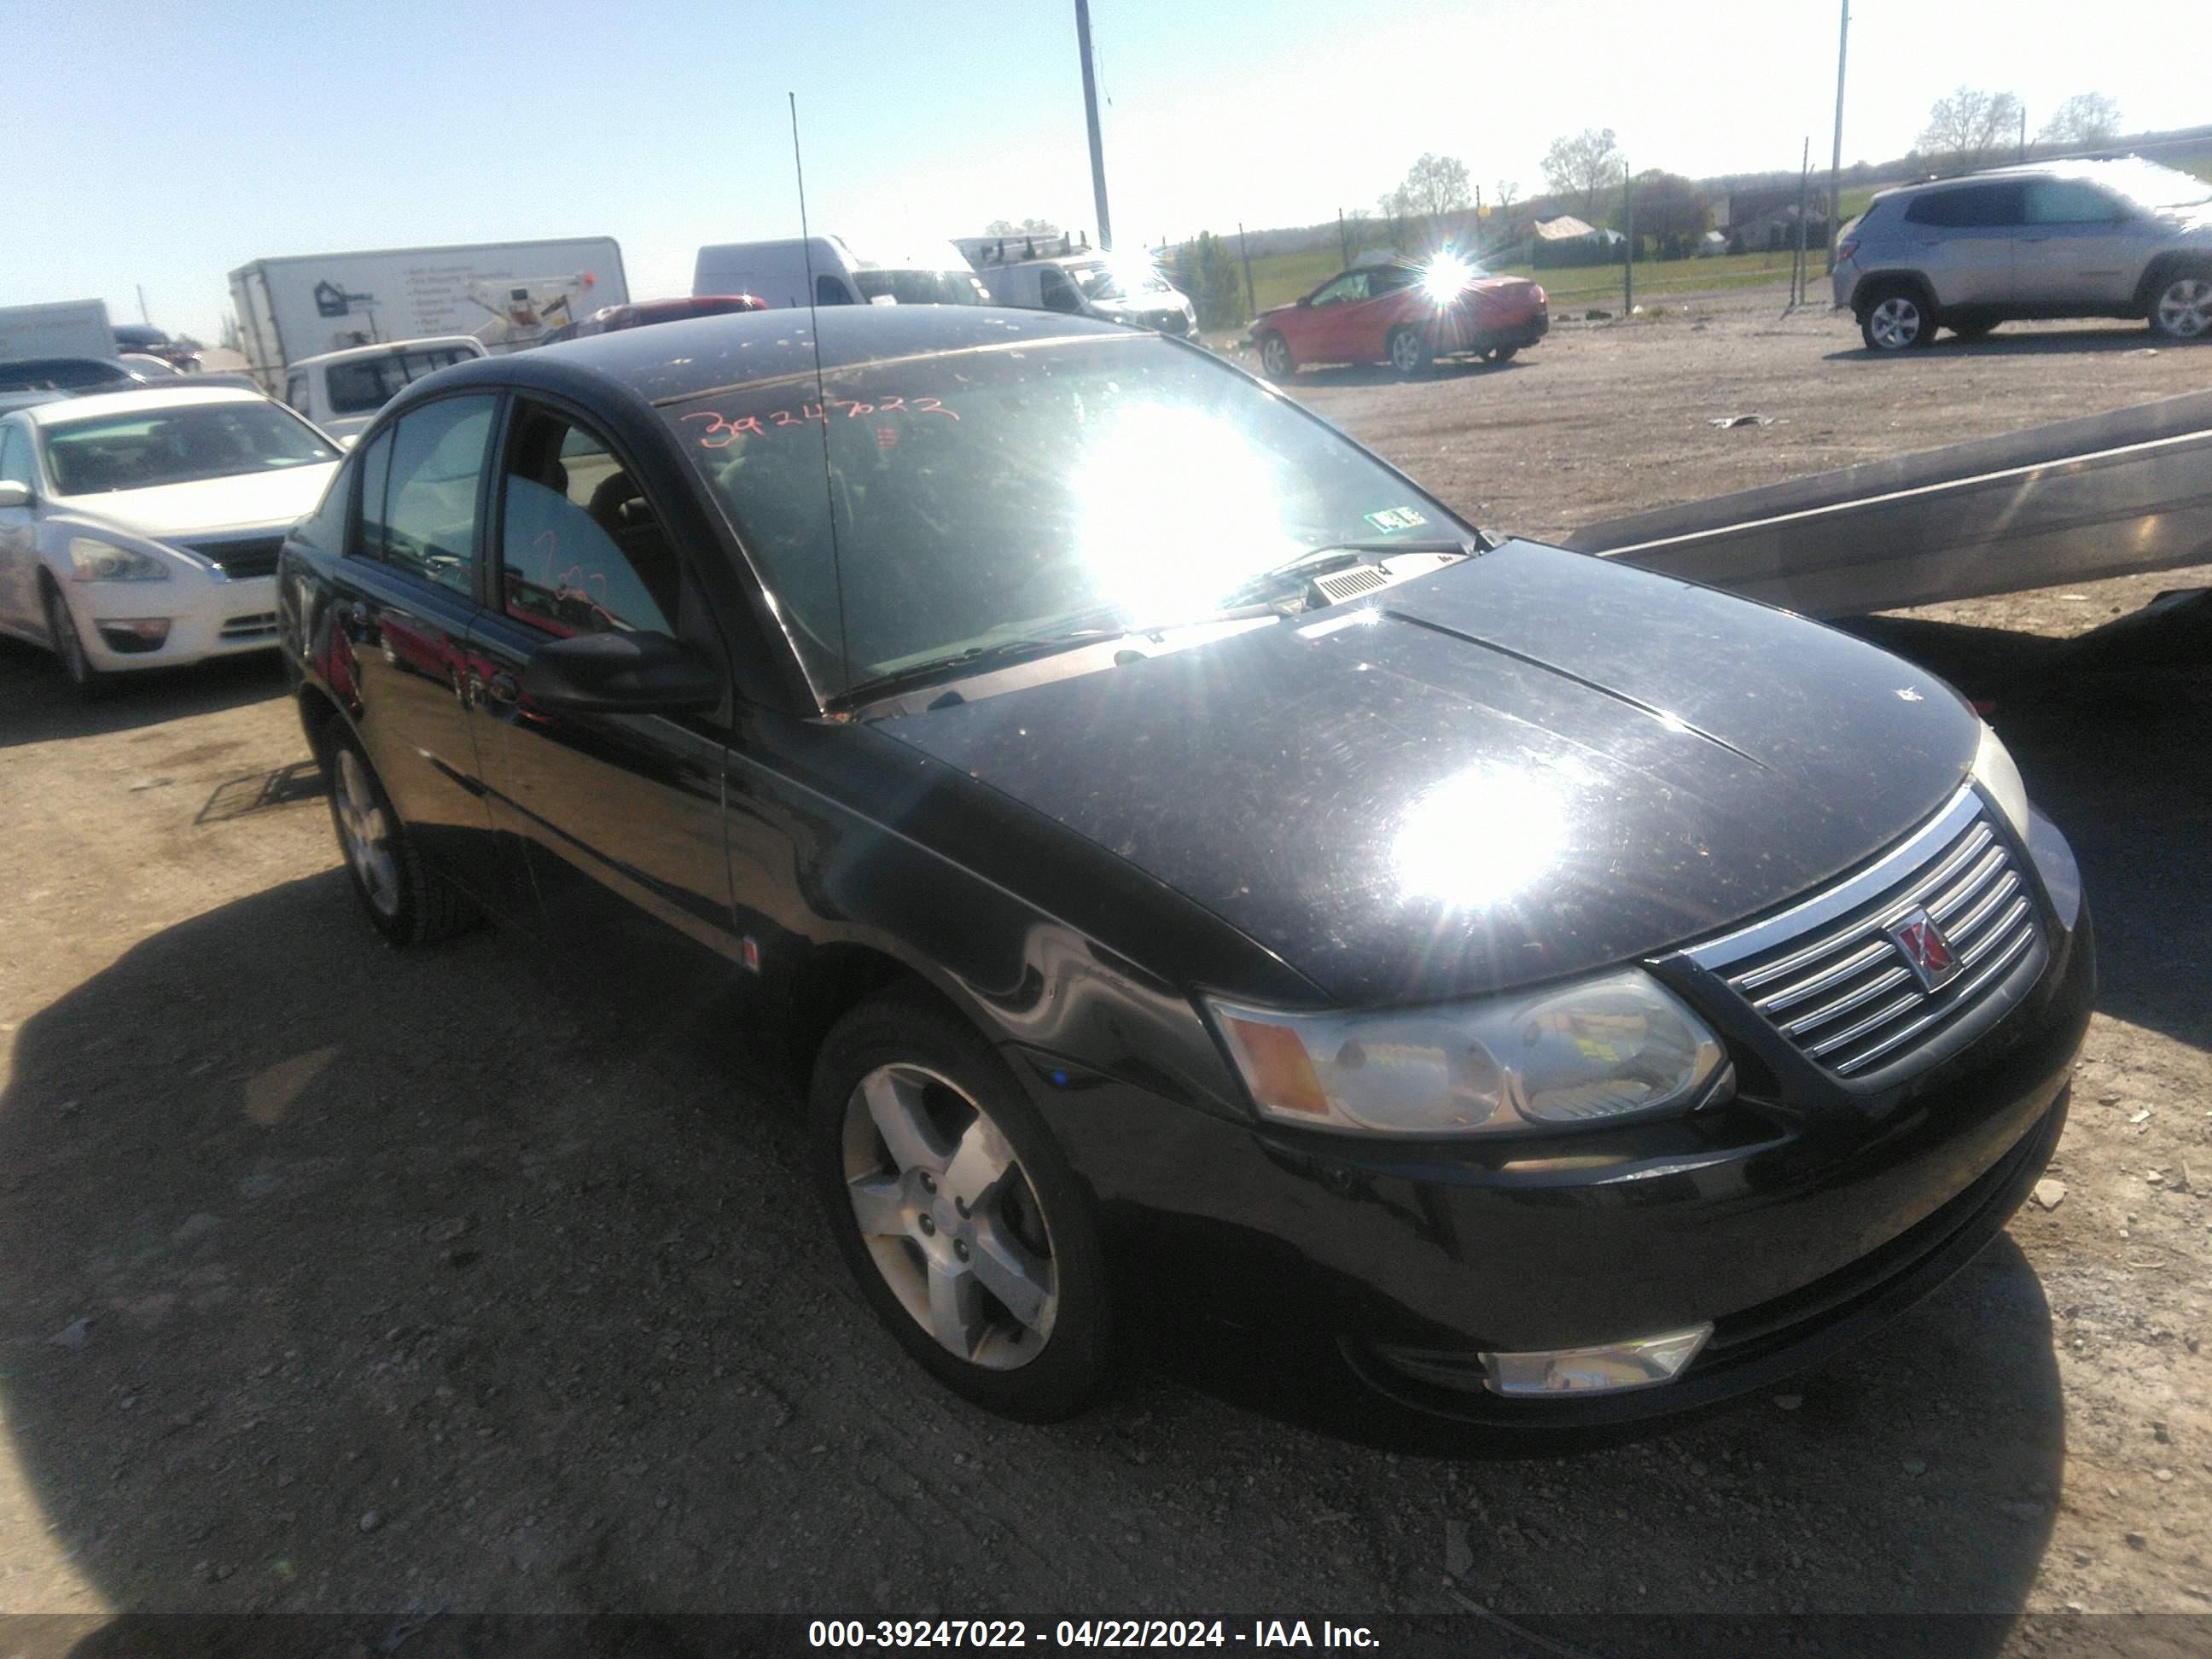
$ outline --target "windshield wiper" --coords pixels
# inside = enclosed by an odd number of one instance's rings
[[[1364,562],[1370,556],[1408,553],[1449,554],[1465,556],[1478,551],[1477,544],[1459,538],[1434,538],[1418,540],[1345,542],[1310,549],[1249,579],[1222,597],[1224,605],[1232,605],[1273,588],[1290,578],[1297,578],[1299,585],[1313,576]]]
[[[1085,628],[1055,635],[1003,640],[975,646],[911,665],[849,687],[844,699],[854,702],[875,701],[912,688],[948,678],[957,678],[1057,654],[1106,640],[1123,637],[1127,630],[1119,628]]]

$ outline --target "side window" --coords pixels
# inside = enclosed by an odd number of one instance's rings
[[[1937,191],[1916,199],[1908,208],[1905,217],[1909,222],[1959,228],[2004,227],[2022,222],[2024,188],[2017,184],[1999,184],[1961,187]]]
[[[2031,224],[2112,223],[2119,216],[2117,202],[2087,181],[2065,179],[2048,179],[2032,181],[2027,187],[2025,221]]]
[[[818,276],[816,280],[816,296],[817,304],[823,306],[847,305],[854,302],[851,294],[836,276],[825,273]]]
[[[307,376],[303,374],[292,374],[287,379],[284,402],[298,413],[313,417],[307,402]]]
[[[1316,306],[1322,306],[1365,299],[1369,297],[1369,274],[1364,271],[1346,274],[1329,284],[1316,295],[1312,302]]]
[[[0,480],[16,482],[35,489],[36,484],[27,434],[20,424],[0,427]]]
[[[591,429],[551,411],[526,408],[517,420],[501,484],[501,602],[507,614],[560,636],[614,631],[674,634],[682,583],[678,559],[649,501],[604,441]]]
[[[1060,269],[1052,266],[1043,266],[1039,270],[1042,306],[1046,308],[1065,313],[1079,313],[1082,307],[1080,296],[1073,283]]]
[[[1409,266],[1395,265],[1377,269],[1370,275],[1370,297],[1380,297],[1411,288],[1420,279],[1420,273]]]
[[[368,414],[381,408],[405,383],[392,358],[380,356],[330,365],[326,370],[325,389],[333,412],[339,415]]]
[[[496,400],[489,395],[445,398],[408,412],[393,427],[380,532],[380,557],[396,569],[465,594],[473,592],[477,553],[477,514],[479,486]],[[368,542],[368,514],[364,512],[364,543]]]

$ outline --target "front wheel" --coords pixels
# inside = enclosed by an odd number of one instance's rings
[[[349,732],[340,732],[325,746],[325,769],[333,823],[352,886],[374,926],[392,945],[424,944],[463,930],[475,917],[465,901],[426,868],[407,827],[394,807],[363,750]]]
[[[2172,275],[2161,285],[2150,305],[2149,325],[2152,331],[2162,337],[2177,340],[2195,340],[2212,334],[2212,267]]]
[[[1409,378],[1426,373],[1432,362],[1433,349],[1424,331],[1412,327],[1401,327],[1391,333],[1387,348],[1389,364],[1400,375]]]
[[[1892,286],[1875,293],[1860,315],[1863,338],[1868,349],[1886,354],[1926,347],[1932,343],[1937,324],[1919,291],[1903,286]]]
[[[983,1407],[1020,1420],[1054,1421],[1081,1411],[1103,1382],[1111,1354],[1110,1293],[1091,1204],[1004,1062],[980,1034],[921,993],[896,991],[862,1004],[838,1023],[826,1039],[810,1086],[810,1161],[838,1245],[872,1310],[909,1355],[948,1387]]]
[[[1491,348],[1487,355],[1492,363],[1502,366],[1510,362],[1516,356],[1519,348],[1515,345],[1498,345]]]
[[[1285,339],[1279,333],[1270,332],[1261,336],[1260,342],[1260,362],[1262,374],[1267,379],[1278,383],[1287,382],[1295,372],[1295,361]]]
[[[91,664],[65,598],[58,585],[49,580],[42,583],[45,617],[52,646],[76,693],[86,701],[95,701],[106,690],[108,677]]]

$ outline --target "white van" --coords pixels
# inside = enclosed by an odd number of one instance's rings
[[[1117,262],[1107,255],[1087,250],[1073,255],[1018,258],[1000,264],[985,255],[976,266],[995,304],[1014,307],[1042,309],[1091,317],[1180,337],[1195,336],[1197,327],[1194,304],[1146,260]]]
[[[471,336],[457,335],[419,338],[356,347],[301,359],[287,367],[283,402],[348,447],[380,408],[406,386],[441,368],[488,354],[483,343]]]
[[[988,296],[968,264],[950,243],[927,245],[901,257],[878,260],[856,253],[842,237],[829,235],[812,238],[706,246],[698,250],[693,292],[695,296],[750,294],[775,307],[802,307],[809,304],[808,276],[811,270],[814,302],[823,306],[859,303],[988,303]]]

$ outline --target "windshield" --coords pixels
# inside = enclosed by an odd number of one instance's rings
[[[1121,299],[1141,294],[1156,294],[1170,291],[1170,284],[1155,271],[1142,270],[1136,272],[1118,271],[1111,265],[1101,264],[1092,266],[1072,268],[1069,272],[1087,298],[1095,301]]]
[[[818,684],[835,692],[967,650],[1097,627],[1163,627],[1205,617],[1255,576],[1311,550],[1346,544],[1431,543],[1465,533],[1444,509],[1313,417],[1207,356],[1152,337],[1132,334],[879,362],[832,374],[823,402],[810,375],[688,401],[665,412],[756,560]],[[829,511],[836,513],[834,566]]]
[[[970,271],[908,269],[882,269],[855,271],[853,276],[865,301],[888,295],[902,305],[933,304],[978,305],[984,302],[982,291]]]
[[[2185,207],[2212,202],[2212,184],[2182,172],[2132,157],[2098,166],[2094,177],[2136,204],[2147,209]]]
[[[164,408],[46,427],[42,440],[46,465],[58,495],[73,495],[150,488],[337,460],[339,453],[290,412],[264,402],[241,401]]]

